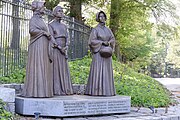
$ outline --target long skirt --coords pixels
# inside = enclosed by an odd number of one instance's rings
[[[61,53],[59,49],[55,48],[53,51],[53,73],[54,89],[54,94],[57,95],[69,95],[73,94],[72,83],[70,77],[70,73],[67,59],[66,59],[64,54]]]
[[[21,95],[25,97],[52,97],[53,95],[53,86],[52,73],[51,75],[52,70],[50,64],[50,62],[48,54],[48,48],[49,42],[45,36],[43,36],[41,37],[33,43],[29,45],[28,52],[28,59],[26,69],[26,79],[25,83],[24,88]]]
[[[88,81],[85,92],[86,95],[99,96],[113,96],[115,95],[115,91],[113,75],[112,62],[112,57],[106,58],[101,57],[99,53],[95,53],[97,54],[93,54],[93,57],[91,65],[90,72],[89,76]]]

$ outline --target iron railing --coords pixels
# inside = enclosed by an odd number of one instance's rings
[[[24,68],[26,66],[26,62],[28,50],[29,37],[29,20],[32,16],[31,6],[22,3],[17,0],[0,0],[0,76],[4,76],[9,74],[16,69]],[[68,27],[70,38],[70,42],[68,54],[69,56],[69,60],[75,60],[79,58],[83,58],[87,53],[88,49],[88,39],[90,32],[90,27],[85,25],[85,24],[80,23],[73,18],[66,17],[63,21]],[[48,18],[50,17],[45,17]]]

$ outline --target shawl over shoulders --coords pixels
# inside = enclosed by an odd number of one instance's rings
[[[89,42],[88,43],[93,53],[95,53],[99,52],[99,51],[101,47],[103,42],[105,41],[109,42],[111,47],[112,47],[112,48],[114,52],[115,44],[115,39],[113,34],[111,30],[108,28],[107,27],[98,25],[97,27],[96,25],[96,27],[92,29],[89,39]]]

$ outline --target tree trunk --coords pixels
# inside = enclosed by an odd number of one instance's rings
[[[82,21],[82,11],[81,13],[82,7],[81,8],[82,2],[82,0],[69,0],[70,4],[70,17],[74,17],[76,20],[81,21]]]
[[[20,46],[20,20],[16,17],[19,17],[19,7],[17,5],[13,5],[12,10],[12,14],[13,18],[12,16],[13,29],[12,38],[10,46],[11,49],[18,49]],[[19,0],[13,0],[13,2],[14,4],[18,4],[19,2]]]
[[[120,21],[120,13],[121,1],[117,0],[111,0],[111,5],[110,20],[110,28],[114,34],[116,38],[118,36],[116,35],[120,24],[118,21]],[[122,56],[120,52],[120,45],[118,41],[116,41],[115,52],[115,54],[118,60],[122,62],[126,62],[126,59],[124,57],[126,56]]]

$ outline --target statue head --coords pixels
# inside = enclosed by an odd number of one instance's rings
[[[53,13],[54,17],[56,17],[60,19],[64,16],[63,9],[61,6],[57,6],[53,9]]]
[[[31,4],[33,12],[37,12],[44,13],[45,8],[44,7],[46,2],[44,1],[35,1],[35,0],[32,2],[32,6]]]
[[[106,12],[101,11],[97,13],[96,16],[96,20],[97,22],[101,22],[104,23],[106,21],[107,17],[105,13]]]

